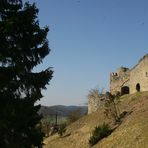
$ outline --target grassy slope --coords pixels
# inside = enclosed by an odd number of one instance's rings
[[[122,124],[109,136],[100,141],[99,143],[92,147],[97,148],[147,148],[148,146],[148,92],[144,92],[142,93],[137,93],[132,95],[128,95],[121,97],[120,108],[121,112],[123,111],[132,112],[124,118]],[[44,148],[87,148],[89,147],[88,142],[88,140],[91,134],[92,129],[97,125],[99,125],[103,123],[104,122],[109,123],[112,128],[114,126],[111,120],[107,119],[106,120],[103,113],[103,109],[98,111],[92,114],[86,116],[82,118],[76,122],[70,125],[67,130],[67,135],[70,134],[70,136],[66,136],[60,139],[58,135],[56,135],[52,136],[46,139],[45,140],[45,144]]]

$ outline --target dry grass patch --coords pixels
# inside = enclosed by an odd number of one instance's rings
[[[122,122],[119,127],[114,130],[109,136],[101,140],[100,142],[93,146],[93,148],[147,148],[148,146],[148,96],[148,92],[144,92],[142,93],[136,93],[132,95],[126,95],[121,97],[120,100],[121,100],[119,104],[120,110],[122,112],[126,110],[127,114],[122,120]],[[45,144],[44,148],[89,148],[89,146],[88,142],[91,135],[91,133],[95,126],[101,125],[104,122],[109,124],[112,128],[115,126],[111,119],[106,119],[103,113],[102,109],[96,112],[83,117],[77,121],[68,126],[65,134],[69,135],[62,138],[61,137],[60,139],[58,135],[54,135],[46,139],[45,140]]]

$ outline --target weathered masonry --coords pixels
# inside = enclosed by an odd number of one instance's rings
[[[121,67],[115,72],[110,74],[110,92],[113,94],[117,94],[115,93],[120,92],[121,95],[127,94],[131,94],[137,92],[144,91],[148,91],[148,54],[139,60],[139,61],[137,65],[136,65],[131,69],[123,67]],[[93,98],[95,97],[89,98],[88,103],[88,114],[95,112],[98,109],[102,106],[101,98],[102,100],[103,96],[98,98],[99,97]]]
[[[113,94],[117,93],[115,92],[120,92],[122,96],[123,95],[126,94],[130,94],[141,91],[148,91],[148,54],[147,54],[142,58],[140,59],[137,65],[135,65],[132,69],[124,68],[126,67],[121,67],[116,71],[118,72],[112,73],[110,75],[110,92]]]

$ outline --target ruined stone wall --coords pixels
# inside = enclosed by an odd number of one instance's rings
[[[113,95],[114,94],[117,92],[121,92],[121,88],[124,86],[129,86],[130,72],[130,70],[126,68],[122,67],[115,73],[110,74],[110,91]]]
[[[117,70],[117,72],[110,75],[110,92],[113,94],[118,91],[121,92],[121,89],[125,86],[127,86],[129,89],[129,93],[131,94],[137,92],[137,87],[139,84],[140,90],[138,91],[148,91],[148,54],[139,60],[138,64],[133,67],[133,68],[129,70],[129,69],[122,67]]]
[[[138,64],[133,67],[132,69],[127,69],[129,68],[122,67],[117,70],[117,72],[113,73],[110,74],[110,91],[113,95],[114,94],[119,91],[122,95],[122,88],[127,87],[129,88],[128,93],[132,94],[138,91],[148,91],[148,54],[139,60]],[[102,107],[104,102],[102,101],[100,101],[104,99],[104,96],[101,96],[101,98],[93,98],[95,97],[89,98],[88,105],[88,114],[92,113],[99,109],[101,107]]]
[[[99,99],[97,96],[96,98],[92,97],[88,99],[88,114],[92,113],[96,111],[104,105],[103,99],[104,101],[104,96],[100,96]]]
[[[130,93],[134,93],[137,92],[137,91],[136,87],[138,83],[140,86],[140,91],[148,91],[148,55],[145,55],[133,69],[131,69],[130,76]]]

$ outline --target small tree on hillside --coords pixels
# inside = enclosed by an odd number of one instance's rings
[[[119,122],[120,120],[120,112],[118,104],[119,100],[120,94],[118,93],[114,95],[110,94],[112,93],[107,92],[106,95],[105,104],[104,105],[105,107],[105,111],[104,112],[107,117],[111,116],[112,117],[114,118],[115,122]]]
[[[60,136],[61,138],[66,131],[66,127],[68,125],[65,123],[63,123],[59,125],[58,133]]]
[[[103,94],[103,89],[100,89],[96,87],[96,88],[90,90],[88,94],[88,98],[100,98],[100,95],[101,97],[104,93]]]
[[[48,42],[46,38],[48,31],[48,27],[40,28],[39,23],[37,19],[38,10],[34,4],[25,3],[24,6],[21,0],[1,0],[0,3],[0,119],[0,148],[30,148],[33,146],[41,146],[43,138],[43,133],[41,132],[39,124],[41,117],[38,113],[40,106],[35,103],[42,98],[41,90],[46,88],[45,86],[49,81],[52,77],[53,71],[49,68],[40,72],[33,72],[33,68],[40,64],[50,50],[48,46]]]
[[[90,147],[91,146],[92,146],[96,144],[97,142],[106,137],[110,134],[111,134],[111,130],[108,124],[104,123],[102,125],[98,126],[96,126],[92,132],[92,134],[89,140]]]

